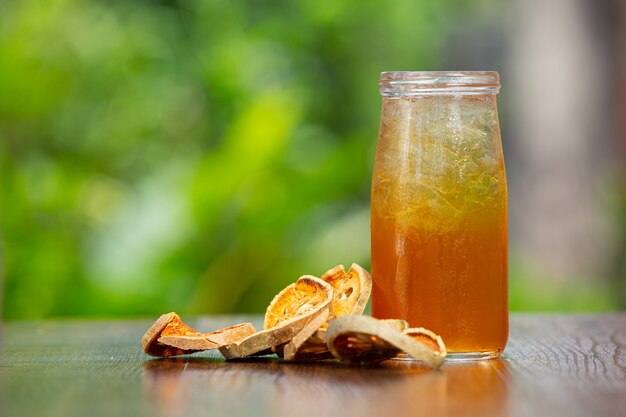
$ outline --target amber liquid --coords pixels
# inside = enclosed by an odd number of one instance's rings
[[[426,327],[441,335],[450,353],[483,352],[499,353],[504,349],[508,335],[507,276],[507,229],[505,216],[497,213],[489,213],[489,217],[478,219],[469,218],[459,224],[458,228],[440,233],[399,230],[394,219],[384,219],[378,213],[372,212],[372,274],[374,278],[372,315],[379,318],[404,318],[413,327]]]
[[[403,318],[413,327],[425,327],[441,335],[450,353],[496,356],[504,349],[508,338],[507,239],[507,195],[505,173],[494,101],[479,102],[483,109],[467,117],[468,123],[481,117],[487,121],[472,130],[463,125],[452,133],[444,129],[440,132],[437,118],[441,112],[437,104],[390,102],[384,104],[373,178],[371,199],[372,267],[373,286],[372,315],[378,318]],[[420,130],[414,129],[397,119],[409,114]],[[473,110],[474,104],[461,102]],[[459,138],[458,131],[467,136]],[[439,134],[452,137],[442,139]]]

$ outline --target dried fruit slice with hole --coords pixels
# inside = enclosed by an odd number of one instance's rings
[[[308,275],[304,275],[298,279],[295,283],[291,284],[278,293],[271,302],[266,311],[263,328],[266,330],[277,326],[282,323],[297,317],[307,315],[311,312],[317,311],[319,307],[328,304],[332,301],[332,295],[333,291],[331,286],[318,278]]]
[[[264,330],[247,337],[239,342],[219,348],[226,359],[235,359],[255,355],[289,342],[308,324],[314,320],[320,320],[319,316],[328,315],[333,293],[332,287],[320,279],[310,276],[303,276],[280,292],[272,301],[266,312]]]
[[[172,312],[160,316],[144,335],[142,339],[142,343],[145,353],[154,356],[173,356],[194,353],[199,351],[211,349],[219,347],[223,345],[233,343],[240,340],[256,331],[251,323],[244,323],[234,326],[229,327],[205,334],[199,332],[182,322],[179,316],[176,313]]]
[[[444,357],[446,356],[447,352],[445,345],[441,337],[433,332],[427,329],[419,327],[421,328],[408,328],[404,330],[404,333],[409,336],[413,339],[423,344],[433,351]]]
[[[333,303],[331,311],[331,318],[354,314],[362,314],[370,297],[372,286],[372,281],[370,273],[354,262],[347,272],[343,265],[339,265],[329,270],[322,275],[321,279],[330,284],[334,289]]]
[[[300,345],[290,359],[296,361],[314,361],[325,360],[334,358],[332,354],[329,350],[326,342],[327,328],[322,327],[316,330],[305,342]],[[408,324],[405,320],[397,319],[383,319],[382,322],[400,331],[403,331],[408,328]],[[277,351],[278,356],[283,357],[287,359],[285,352],[286,345],[282,345]]]
[[[185,334],[177,334],[166,328],[158,339],[159,343],[185,350],[207,350],[217,348],[237,342],[257,331],[251,323],[242,323],[211,332],[202,334],[191,335]]]
[[[339,317],[329,323],[327,335],[327,345],[332,354],[341,361],[348,364],[373,364],[391,358],[404,351],[410,356],[423,362],[430,367],[437,368],[443,363],[445,356],[431,350],[427,346],[405,334],[401,331],[388,325],[381,321],[371,317],[355,315]]]

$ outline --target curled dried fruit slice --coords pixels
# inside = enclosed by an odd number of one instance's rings
[[[176,313],[172,312],[160,316],[144,335],[142,339],[142,343],[145,353],[154,356],[173,356],[194,353],[202,350],[206,350],[215,348],[238,341],[251,334],[256,331],[251,323],[245,323],[229,327],[205,334],[198,332],[181,321],[180,317]]]
[[[331,269],[322,275],[321,279],[330,284],[333,288],[334,292],[331,318],[345,315],[356,314],[362,314],[370,297],[372,286],[371,274],[357,264],[353,263],[347,272],[342,264]]]
[[[446,356],[447,352],[445,345],[441,337],[433,332],[427,329],[419,327],[421,328],[408,328],[404,330],[404,333],[409,336],[413,339],[423,344],[433,351],[444,357]]]
[[[405,334],[401,331],[386,324],[380,320],[365,316],[352,315],[338,318],[330,322],[327,335],[327,345],[332,354],[338,359],[347,364],[357,363],[366,364],[376,363],[393,357],[403,351],[415,359],[423,361],[427,365],[434,368],[438,367],[443,363],[445,356],[431,350],[427,346]]]
[[[219,350],[226,359],[234,359],[266,354],[271,354],[277,346],[284,345],[289,342],[309,323],[317,318],[324,313],[328,316],[328,305],[322,307],[317,311],[311,312],[304,316],[299,316],[294,319],[283,322],[279,325],[270,329],[261,331],[247,337],[239,342],[226,346],[220,347]],[[326,322],[326,316],[322,321]]]
[[[317,330],[303,343],[298,347],[292,357],[287,357],[284,351],[285,351],[286,346],[281,346],[281,349],[277,351],[278,355],[286,359],[298,361],[314,361],[332,359],[333,355],[329,350],[326,342],[327,328],[322,327]],[[405,320],[397,319],[380,320],[389,326],[390,326],[400,331],[403,331],[408,328],[408,324]]]
[[[308,275],[301,277],[294,283],[286,287],[275,296],[268,307],[266,311],[264,322],[264,329],[269,329],[277,326],[282,323],[300,316],[305,316],[311,313],[319,310],[319,307],[330,303],[332,299],[332,287],[328,284],[318,278]]]
[[[166,328],[158,339],[159,343],[185,350],[207,350],[216,348],[237,342],[257,331],[251,323],[243,323],[204,334],[197,333],[193,335],[173,333]]]
[[[275,350],[279,346],[289,342],[312,321],[322,321],[319,317],[324,316],[323,322],[326,321],[332,299],[332,289],[330,285],[319,279],[311,276],[303,276],[280,292],[273,300],[266,312],[264,330],[247,337],[241,341],[220,348],[220,352],[228,359],[240,358],[265,352],[269,349]]]
[[[142,345],[145,353],[154,356],[172,356],[196,352],[198,350],[186,350],[174,347],[168,346],[158,342],[158,339],[168,326],[170,330],[176,328],[181,328],[185,333],[198,334],[194,330],[185,325],[180,321],[180,317],[175,312],[171,312],[166,314],[161,315],[146,332],[142,338]]]

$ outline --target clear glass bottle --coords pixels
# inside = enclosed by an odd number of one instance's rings
[[[383,72],[379,81],[383,102],[371,191],[371,217],[373,294],[372,313],[377,318],[404,318],[411,326],[426,327],[442,336],[452,359],[488,358],[498,356],[504,349],[508,336],[507,187],[496,102],[500,86],[497,72]]]

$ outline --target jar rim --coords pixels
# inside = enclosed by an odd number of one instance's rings
[[[476,95],[497,94],[500,88],[499,75],[497,71],[385,71],[380,74],[379,82],[380,92],[382,96],[429,95]]]

